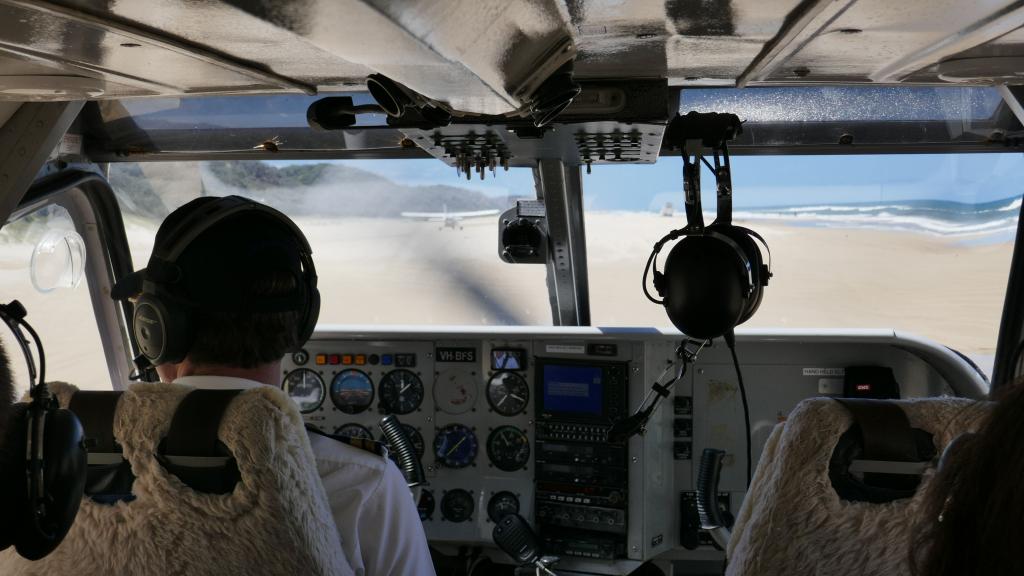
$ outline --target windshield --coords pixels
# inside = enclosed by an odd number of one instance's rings
[[[516,198],[535,198],[532,174],[529,169],[513,169],[483,181],[460,180],[454,170],[435,160],[373,160],[318,162],[225,162],[111,163],[109,177],[121,205],[135,268],[146,266],[158,225],[169,212],[200,195],[241,195],[269,204],[293,218],[311,243],[322,299],[319,324],[380,324],[551,325],[544,266],[513,266],[498,260],[497,225],[500,212],[515,204]]]
[[[887,328],[924,336],[963,352],[989,372],[994,353],[1024,178],[1024,159],[1017,154],[733,157],[735,220],[760,232],[771,246],[773,276],[760,310],[744,327],[831,329]],[[312,242],[323,298],[321,324],[433,325],[548,325],[552,322],[543,265],[508,265],[497,259],[497,214],[522,198],[535,198],[532,173],[518,168],[483,181],[458,180],[454,170],[433,159],[312,162],[204,162],[111,164],[110,177],[122,206],[135,267],[145,266],[159,222],[169,211],[200,195],[242,194],[275,206],[294,218]],[[640,287],[641,270],[652,245],[669,230],[683,226],[679,158],[667,157],[650,166],[596,166],[583,178],[592,323],[601,326],[668,326],[664,310],[644,299]],[[715,210],[713,179],[705,173],[703,202],[709,223]]]
[[[763,234],[771,249],[773,275],[759,310],[744,327],[833,329],[889,328],[925,336],[969,355],[989,374],[992,365],[1024,183],[1024,160],[1019,154],[733,157],[735,222]],[[584,180],[592,318],[595,325],[667,325],[664,309],[645,300],[640,285],[643,264],[654,243],[670,230],[684,226],[680,158],[663,158],[654,166],[596,166]],[[715,204],[713,177],[704,171],[702,200],[707,223],[713,219]]]

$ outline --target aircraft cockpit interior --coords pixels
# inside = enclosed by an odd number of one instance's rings
[[[1021,2],[830,0],[520,0],[302,0],[0,0],[0,320],[0,524],[0,574],[168,574],[537,575],[983,574],[1024,570],[1008,546],[1020,500],[999,492],[1024,460],[1011,415],[1024,409],[1024,257],[1020,219],[1024,160],[1024,11]]]

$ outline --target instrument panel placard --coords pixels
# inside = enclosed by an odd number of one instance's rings
[[[436,350],[436,357],[438,362],[455,363],[475,363],[477,360],[476,349],[471,347],[438,347]]]

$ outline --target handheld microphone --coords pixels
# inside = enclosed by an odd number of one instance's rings
[[[636,434],[641,433],[653,412],[653,408],[658,404],[656,403],[645,409],[641,409],[630,416],[615,423],[610,429],[608,435],[608,441],[612,443],[620,443],[625,441]]]
[[[608,435],[608,441],[614,443],[621,443],[635,435],[644,433],[648,422],[664,398],[670,395],[671,387],[685,375],[689,364],[695,361],[699,353],[710,340],[699,341],[699,345],[695,350],[687,350],[687,344],[696,345],[698,342],[691,340],[680,344],[676,351],[677,360],[665,369],[653,385],[641,404],[633,414],[615,423],[610,429]],[[675,375],[663,384],[659,382],[664,376],[670,372],[673,368],[677,368]],[[650,401],[653,394],[654,400]]]

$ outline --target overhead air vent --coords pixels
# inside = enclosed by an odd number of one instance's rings
[[[593,164],[634,163],[654,163],[658,156],[665,127],[663,124],[602,121],[563,125],[559,124],[537,129],[530,124],[497,128],[478,124],[466,125],[455,124],[434,130],[401,129],[406,137],[431,155],[456,168],[459,174],[469,179],[476,175],[483,179],[488,171],[495,173],[499,168],[520,167],[536,167],[538,159],[557,159],[569,165],[586,165],[588,169]]]

